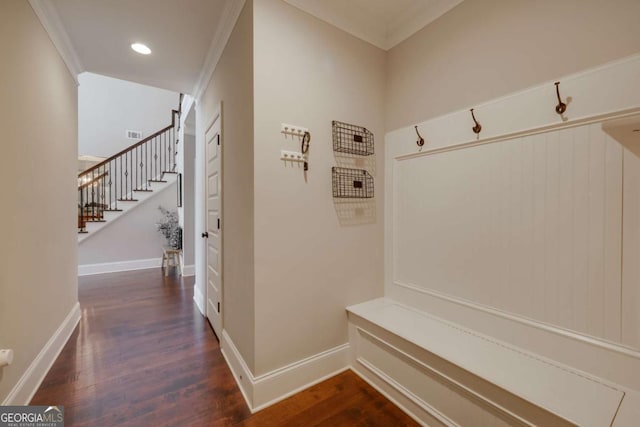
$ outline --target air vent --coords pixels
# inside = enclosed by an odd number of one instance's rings
[[[126,133],[126,137],[129,139],[135,139],[135,140],[143,138],[142,137],[142,133],[141,131],[127,130]]]

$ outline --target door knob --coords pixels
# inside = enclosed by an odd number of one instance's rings
[[[208,237],[208,232],[204,232],[201,234],[202,238],[208,238],[209,236]]]

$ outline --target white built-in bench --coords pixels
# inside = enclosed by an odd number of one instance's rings
[[[398,303],[390,299],[382,298],[348,307],[352,355],[351,366],[361,375],[420,421],[432,425],[471,425],[475,426],[520,425],[565,425],[596,426],[627,425],[613,422],[625,396],[625,389],[542,357]]]

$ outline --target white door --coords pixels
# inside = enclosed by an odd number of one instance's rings
[[[217,336],[221,338],[222,326],[222,288],[221,215],[221,150],[220,127],[220,120],[219,116],[205,134],[206,148],[206,226],[207,230],[206,251],[206,264],[207,268],[206,287],[206,315]]]

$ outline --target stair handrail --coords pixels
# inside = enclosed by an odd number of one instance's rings
[[[118,206],[119,202],[136,202],[135,192],[153,191],[150,183],[165,182],[163,177],[168,173],[175,173],[176,163],[176,157],[178,153],[180,109],[171,109],[171,124],[83,171],[78,174],[78,227],[80,233],[86,233],[86,222],[104,222],[104,211],[123,211]]]
[[[131,151],[174,127],[175,127],[175,117],[180,114],[178,110],[172,109],[172,124],[162,129],[134,144],[115,154],[95,165],[78,174],[78,178],[80,178],[84,175],[89,173],[105,165],[119,157]]]

